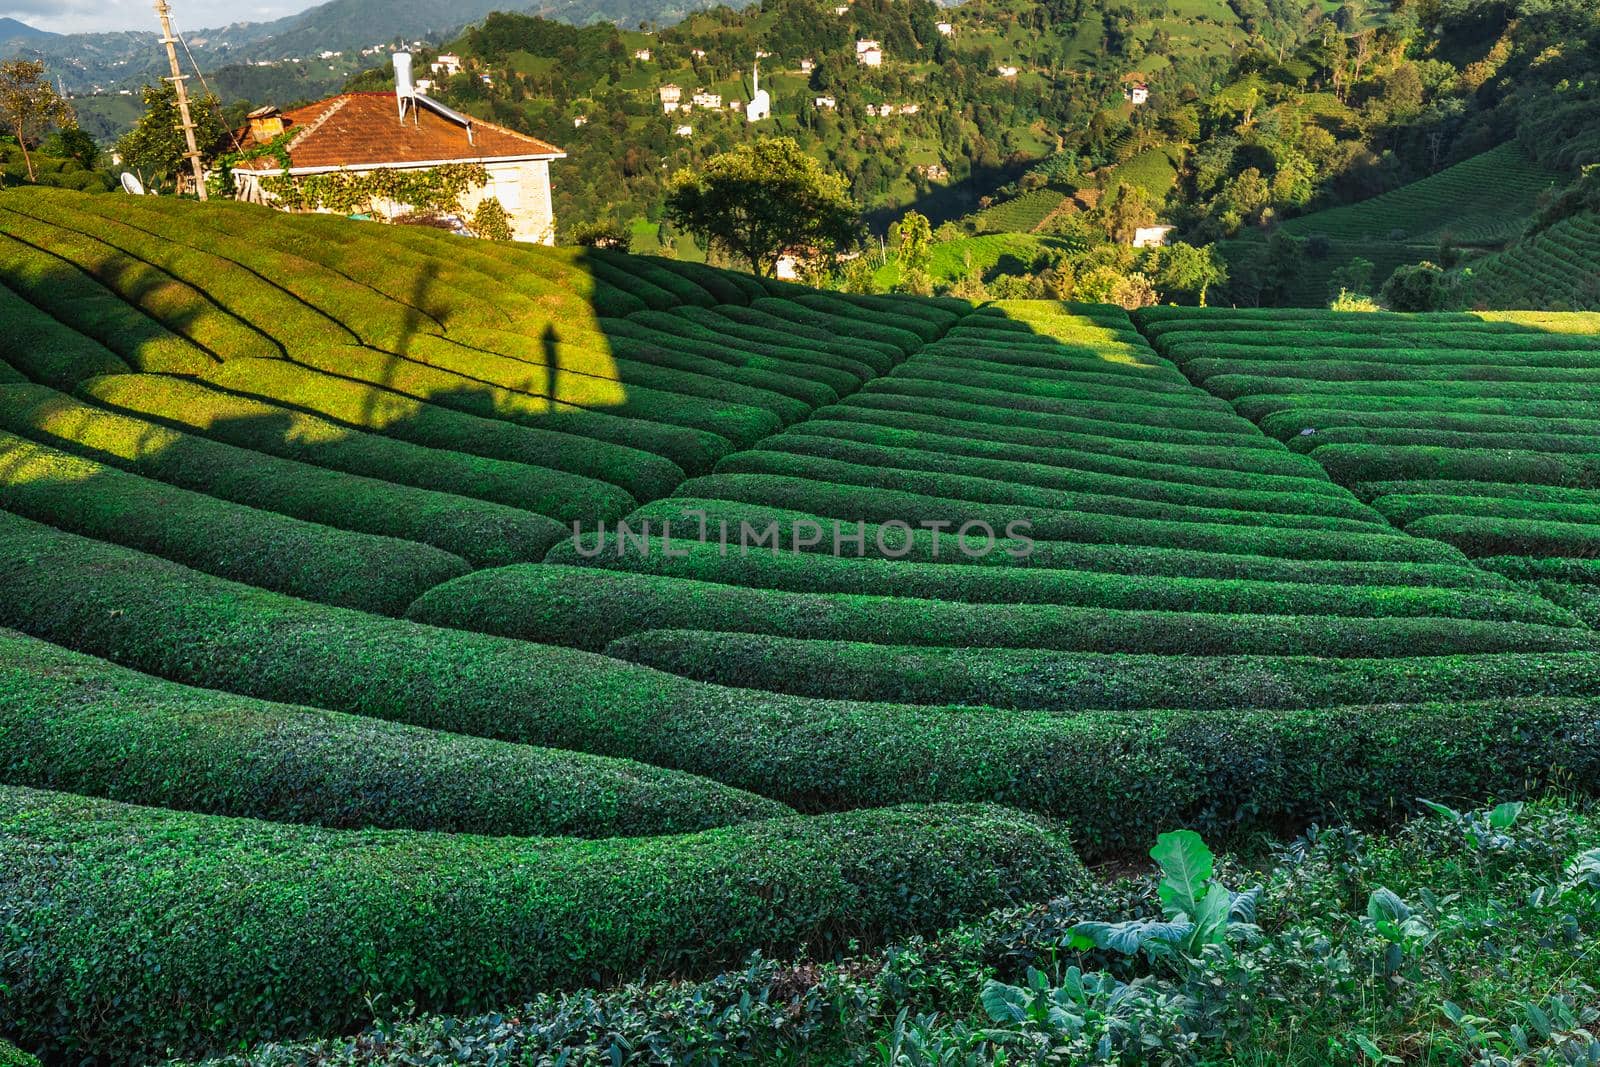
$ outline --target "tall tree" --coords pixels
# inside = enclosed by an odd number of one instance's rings
[[[116,149],[126,165],[148,183],[171,180],[181,185],[187,147],[181,126],[175,93],[170,83],[143,87],[145,111],[133,128],[117,142]],[[203,154],[212,149],[225,137],[226,130],[216,96],[207,95],[197,100],[191,99],[191,114],[195,127],[196,140]]]
[[[54,88],[44,76],[44,62],[15,59],[0,63],[0,118],[13,132],[21,148],[29,182],[37,179],[28,145],[56,126],[68,127],[76,125],[76,116],[70,104],[59,96]]]
[[[931,295],[933,290],[930,272],[932,236],[931,224],[925,216],[915,211],[909,211],[890,227],[889,239],[895,249],[899,278],[896,291],[918,295]]]
[[[859,210],[842,178],[827,172],[791,138],[763,138],[709,158],[701,168],[680,170],[670,181],[665,208],[669,222],[698,236],[703,243],[747,262],[755,273],[771,277],[782,253],[792,250],[813,250],[829,255],[855,242],[859,227]]]

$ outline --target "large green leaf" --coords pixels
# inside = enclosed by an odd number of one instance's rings
[[[1179,913],[1195,918],[1199,913],[1201,900],[1205,895],[1214,869],[1214,856],[1198,833],[1187,829],[1160,834],[1149,855],[1161,866],[1164,875],[1157,889],[1167,915],[1170,919]]]

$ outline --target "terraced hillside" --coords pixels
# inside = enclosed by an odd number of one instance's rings
[[[1320,463],[1401,530],[1456,546],[1484,569],[1506,574],[1594,624],[1600,624],[1600,421],[1600,316],[1591,314],[1495,313],[1414,316],[1149,309],[1138,315],[1158,347],[1208,390],[1227,399],[1270,434]]]
[[[1374,263],[1372,285],[1379,286],[1397,266],[1440,258],[1440,245],[1446,238],[1467,251],[1501,249],[1520,234],[1534,211],[1539,195],[1569,179],[1534,162],[1517,142],[1509,142],[1430,176],[1370,199],[1284,221],[1283,231],[1302,238],[1318,237],[1326,241],[1326,251],[1305,262],[1301,273],[1289,286],[1287,306],[1323,307],[1328,302],[1331,276],[1356,256]],[[1237,262],[1261,238],[1224,242],[1219,246],[1230,259]],[[1544,299],[1517,306],[1548,306]]]
[[[1591,212],[1568,217],[1540,232],[1520,240],[1506,250],[1472,263],[1472,276],[1465,283],[1467,305],[1492,308],[1544,307],[1600,311],[1600,215]]]
[[[1327,816],[1386,819],[1421,796],[1485,797],[1600,780],[1597,635],[1572,603],[1477,564],[1447,536],[1406,529],[1189,380],[1114,308],[840,296],[649,258],[518,247],[256,209],[27,190],[0,198],[0,627],[0,836],[0,1035],[59,1059],[133,1063],[351,1027],[382,1005],[486,1011],[538,991],[737,963],[754,948],[791,954],[947,926],[1001,903],[1040,899],[1083,884],[1081,857],[1121,855],[1182,824],[1226,841]],[[1579,364],[1595,341],[1591,323],[1561,347]]]

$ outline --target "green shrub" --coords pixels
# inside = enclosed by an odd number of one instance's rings
[[[953,550],[951,528],[937,537],[931,529],[904,530],[874,523],[861,524],[864,545],[859,553],[852,542],[840,545],[842,558],[896,559],[905,562],[938,562],[954,565],[1102,571],[1108,573],[1338,584],[1505,588],[1505,582],[1471,566],[1463,555],[1445,546],[1402,536],[1342,535],[1335,539],[1290,537],[1261,540],[1255,531],[1250,544],[1241,546],[1236,539],[1220,552],[1152,545],[1037,540],[1030,546],[997,532],[996,551],[976,558]],[[742,521],[758,531],[775,522],[784,531],[812,522],[827,531],[827,539],[813,551],[832,552],[832,520],[796,510],[714,499],[676,496],[649,502],[629,516],[630,534],[637,534],[646,522],[657,537],[669,523],[674,552],[701,536],[699,513],[705,513],[706,540],[737,546]],[[577,556],[569,541],[553,548],[546,560],[568,562]],[[1238,551],[1241,547],[1282,553],[1282,557]],[[841,525],[841,535],[853,535],[857,527],[849,521]],[[584,534],[585,551],[593,548],[597,535]]]
[[[1023,505],[982,503],[881,488],[824,483],[808,478],[771,475],[717,474],[688,480],[679,487],[678,494],[757,506],[740,517],[762,527],[770,520],[762,513],[771,509],[791,509],[815,516],[848,522],[925,524],[943,521],[956,530],[969,521],[986,521],[1000,538],[1012,523],[1024,524],[1017,532],[1038,542],[1065,541],[1111,545],[1134,545],[1310,559],[1376,559],[1427,562],[1461,562],[1461,557],[1451,549],[1395,533],[1386,526],[1346,529],[1325,529],[1238,525],[1228,522],[1154,519],[1110,514],[1064,512]]]
[[[1560,696],[1600,697],[1600,656],[1590,653],[1465,655],[1390,659],[1334,659],[1305,656],[1190,656],[1177,671],[1170,656],[1114,655],[1032,649],[968,649],[897,646],[767,635],[655,629],[620,639],[608,646],[606,654],[704,681],[819,698],[974,706],[1081,713],[1081,709],[1130,710],[1148,709],[1329,708],[1362,703],[1378,692],[1395,703]]]
[[[748,457],[780,453],[838,461],[842,463],[940,474],[993,481],[1001,495],[1007,483],[1078,493],[1141,499],[1203,508],[1335,516],[1372,521],[1371,511],[1347,495],[1324,491],[1332,485],[1299,478],[1288,486],[1267,476],[1243,474],[1227,480],[1217,471],[1209,484],[1191,484],[1178,469],[1172,481],[1160,478],[1161,471],[1139,471],[1134,463],[1124,465],[1135,473],[1115,474],[1055,465],[1038,458],[989,458],[946,451],[939,446],[940,435],[904,434],[904,445],[896,446],[821,435],[804,430],[777,435],[760,442],[759,450],[726,457],[717,470],[736,471]],[[1087,503],[1085,510],[1111,510]],[[1316,492],[1303,492],[1300,485],[1311,485]],[[1270,524],[1298,525],[1288,521]]]
[[[398,613],[426,588],[471,569],[462,559],[432,547],[403,540],[335,529],[217,499],[156,481],[0,432],[0,508],[74,532],[147,551],[212,573],[285,593],[378,612]]]
[[[1129,399],[1131,391],[1120,390],[1111,396],[1094,395],[1092,390],[1085,390],[1079,395],[1041,396],[1020,394],[1007,389],[963,385],[957,382],[894,376],[870,381],[857,396],[887,394],[916,397],[945,403],[956,402],[1029,413],[1097,419],[1114,424],[1133,424],[1133,429],[1158,426],[1163,432],[1171,430],[1196,430],[1239,437],[1254,436],[1254,432],[1229,409],[1144,403]],[[1010,421],[997,413],[995,419]]]
[[[1257,375],[1217,375],[1207,380],[1206,388],[1220,397],[1233,400],[1264,394],[1296,393],[1318,396],[1324,404],[1333,395],[1342,405],[1349,398],[1366,397],[1423,398],[1436,403],[1443,400],[1474,400],[1489,394],[1499,400],[1528,400],[1593,401],[1595,385],[1578,382],[1519,381],[1486,383],[1474,381],[1343,381],[1331,382]]]
[[[1411,706],[1220,715],[1211,711],[977,715],[947,708],[825,701],[709,686],[589,653],[419,625],[293,599],[199,574],[168,562],[0,514],[0,623],[154,674],[191,684],[465,733],[631,758],[684,770],[812,811],[938,800],[989,800],[1066,817],[1092,856],[1136,847],[1165,826],[1186,824],[1221,837],[1304,824],[1338,810],[1347,818],[1380,817],[1420,795],[1476,796],[1538,790],[1540,782],[1600,782],[1600,724],[1592,701]]]
[[[818,367],[787,358],[779,358],[759,353],[760,346],[744,347],[747,342],[710,333],[667,313],[647,312],[657,318],[646,323],[643,316],[628,320],[603,319],[607,340],[618,355],[671,368],[694,371],[776,391],[814,406],[835,401],[840,393],[858,389],[861,379],[850,373],[827,367]]]
[[[484,384],[465,376],[453,374],[366,349],[348,346],[320,352],[303,353],[300,360],[323,377],[344,378],[361,390],[370,404],[391,394],[521,426],[583,436],[653,452],[688,471],[708,469],[715,460],[733,448],[728,438],[693,425],[677,425],[562,404]],[[761,426],[777,429],[777,419],[766,412],[751,412],[735,424],[743,430]],[[226,364],[204,377],[231,390],[235,372]],[[258,364],[240,372],[247,383],[261,375],[272,375],[272,369]],[[680,411],[693,407],[686,401]]]
[[[1302,408],[1319,408],[1336,407],[1339,411],[1369,412],[1392,412],[1410,414],[1436,413],[1460,416],[1477,414],[1534,418],[1571,418],[1587,420],[1600,419],[1600,402],[1542,399],[1534,397],[1439,396],[1421,392],[1415,395],[1399,396],[1377,394],[1366,396],[1307,394],[1261,394],[1243,397],[1233,402],[1237,411],[1249,418],[1258,419],[1274,413]]]
[[[1312,358],[1308,353],[1301,353],[1303,358],[1292,362],[1233,357],[1192,359],[1184,364],[1186,372],[1203,383],[1215,376],[1269,375],[1280,379],[1307,378],[1322,382],[1424,382],[1439,381],[1484,383],[1481,390],[1492,393],[1504,382],[1579,383],[1600,383],[1600,364],[1570,366],[1528,365],[1517,362],[1478,364],[1463,358],[1455,360],[1439,359],[1428,365],[1352,360]]]
[[[832,293],[812,292],[795,295],[792,299],[793,305],[820,312],[842,322],[860,323],[865,336],[879,330],[886,339],[893,336],[886,331],[894,331],[919,339],[908,343],[907,351],[912,351],[938,338],[957,317],[939,309],[929,308],[922,312],[910,311],[911,305],[891,301],[873,306],[863,306]]]
[[[838,332],[758,309],[723,305],[713,313],[691,307],[678,309],[673,313],[697,321],[707,321],[704,317],[713,314],[746,328],[758,329],[775,341],[790,343],[804,343],[815,350],[860,361],[870,366],[875,373],[883,373],[905,358],[905,350],[895,344],[854,335],[854,331]]]
[[[109,408],[145,416],[243,448],[354,475],[470,497],[549,515],[560,521],[617,517],[635,507],[634,498],[625,490],[600,479],[518,463],[479,457],[357,431],[308,413],[225,392],[192,380],[146,375],[115,375],[84,382],[78,392]]]
[[[1281,439],[1294,438],[1306,427],[1358,427],[1378,429],[1406,428],[1494,433],[1524,433],[1600,437],[1600,420],[1568,418],[1542,418],[1462,412],[1409,410],[1379,411],[1344,410],[1337,406],[1314,406],[1270,413],[1260,420],[1260,426],[1266,432]]]
[[[1591,557],[1600,556],[1600,526],[1586,523],[1450,514],[1431,514],[1407,524],[1407,532],[1452,544],[1472,557],[1509,555]]]
[[[245,401],[255,398],[326,417],[330,421],[443,453],[462,453],[459,462],[471,463],[470,456],[574,473],[619,486],[641,500],[663,495],[684,478],[684,470],[667,457],[610,438],[639,434],[663,452],[695,456],[709,468],[711,442],[727,442],[690,431],[620,420],[599,413],[567,423],[583,434],[486,418],[377,386],[319,372],[280,360],[233,360],[206,375],[206,383]],[[460,475],[468,488],[481,483],[481,476]],[[448,462],[448,456],[437,455],[434,462]],[[568,415],[556,415],[554,421],[568,420]],[[120,403],[127,395],[117,389]],[[263,447],[252,439],[249,447]]]
[[[754,302],[751,307],[770,316],[839,337],[856,337],[892,346],[906,355],[922,347],[925,338],[913,331],[878,321],[876,317],[838,301],[825,301],[821,304],[803,304],[794,299],[780,299],[770,297]]]
[[[1289,444],[1299,452],[1333,445],[1369,445],[1387,448],[1423,447],[1515,453],[1522,452],[1600,454],[1600,435],[1590,436],[1542,432],[1526,433],[1503,433],[1486,431],[1435,429],[1415,427],[1388,427],[1332,426],[1313,435],[1298,437]]]
[[[755,277],[738,271],[717,269],[696,262],[660,257],[648,257],[648,263],[654,268],[676,274],[694,283],[711,294],[719,304],[747,304],[769,294]]]
[[[70,389],[77,382],[94,375],[127,371],[128,367],[120,358],[97,342],[69,327],[0,284],[0,365],[16,370],[18,379],[37,381],[54,387]]]
[[[691,306],[676,309],[670,313],[647,312],[632,316],[631,320],[676,333],[694,341],[710,339],[806,366],[815,374],[841,372],[850,376],[859,384],[877,373],[872,364],[859,356],[855,344],[824,341],[821,337],[803,338],[791,333],[737,320],[733,316],[741,313],[753,318],[760,315],[747,309],[718,308],[714,311]],[[899,351],[884,348],[882,357],[899,359]],[[846,388],[854,388],[830,376],[829,384],[837,380]]]
[[[22,1040],[43,1044],[55,1058],[127,1063],[349,1028],[369,1016],[373,1005],[480,1011],[527,993],[628,977],[648,966],[696,972],[737,962],[756,949],[791,952],[944,927],[996,906],[1081,886],[1086,876],[1058,829],[1014,812],[983,806],[938,806],[771,820],[689,836],[583,841],[320,829],[165,811],[9,787],[0,790],[0,958],[28,962],[4,972],[0,1006]]]
[[[1404,312],[1420,312],[1444,310],[1454,302],[1459,284],[1455,278],[1438,265],[1425,261],[1414,265],[1397,267],[1383,284],[1380,294],[1383,304],[1392,310]]]
[[[497,504],[338,473],[179,432],[151,422],[100,409],[39,386],[0,386],[0,429],[143,476],[233,503],[332,527],[432,545],[481,567],[535,560],[564,535],[564,526],[551,518]]]
[[[1446,480],[1499,481],[1592,487],[1600,486],[1600,456],[1579,454],[1552,454],[1464,448],[1335,444],[1314,449],[1311,456],[1323,464],[1335,479],[1348,484],[1367,481],[1437,479]]]
[[[222,354],[232,357],[281,357],[279,346],[211,301],[203,292],[161,270],[103,242],[7,209],[0,211],[0,231],[19,241],[44,249],[86,273],[118,297],[213,359]],[[334,329],[335,337],[346,331]],[[74,322],[70,315],[63,321]]]
[[[993,605],[1050,604],[1125,609],[1254,614],[1292,614],[1377,617],[1430,616],[1515,620],[1560,624],[1569,620],[1521,593],[1457,588],[1430,588],[1415,582],[1395,587],[1316,583],[1310,579],[1289,582],[1193,577],[1186,575],[1129,575],[1083,568],[972,566],[841,557],[827,552],[773,554],[764,550],[725,549],[714,540],[703,542],[653,537],[641,551],[637,543],[614,534],[601,538],[591,534],[576,544],[569,540],[554,547],[545,563],[595,567],[643,575],[691,579],[750,589],[922,599]],[[947,531],[943,552],[952,556],[961,554]],[[944,608],[938,604],[928,607],[934,617]]]
[[[1184,367],[1198,374],[1209,361],[1228,360],[1249,361],[1282,376],[1319,377],[1323,374],[1305,372],[1308,366],[1323,368],[1330,374],[1405,372],[1462,365],[1478,368],[1478,374],[1490,374],[1490,368],[1590,368],[1600,367],[1600,352],[1592,348],[1548,348],[1545,341],[1535,351],[1522,344],[1510,345],[1530,339],[1512,335],[1473,335],[1468,331],[1442,332],[1420,338],[1358,332],[1320,335],[1321,340],[1290,338],[1281,344],[1258,343],[1275,341],[1275,334],[1265,330],[1250,336],[1260,340],[1252,344],[1219,343],[1203,332],[1196,341],[1184,340],[1164,345]],[[1575,338],[1557,338],[1558,344],[1570,344]]]
[[[0,1067],[41,1067],[40,1061],[34,1056],[19,1049],[4,1039],[0,1039]]]
[[[927,441],[943,452],[996,458],[1032,456],[1035,462],[1121,474],[1150,470],[1164,480],[1202,483],[1235,477],[1261,481],[1257,484],[1301,487],[1301,491],[1341,493],[1318,463],[1283,450],[1260,446],[1258,438],[1241,436],[1228,445],[1175,444],[1154,440],[1115,438],[1087,432],[946,418],[930,413],[865,403],[853,396],[842,403],[819,409],[806,421],[789,428],[786,432],[902,446],[911,441]]]
[[[1147,387],[1144,383],[1130,384],[1118,380],[1110,384],[1082,379],[1052,380],[1041,374],[985,371],[963,366],[946,366],[916,358],[897,367],[890,376],[894,380],[916,380],[920,382],[959,387],[958,396],[971,392],[984,391],[1008,395],[1018,400],[1042,399],[1090,404],[1103,401],[1111,404],[1199,414],[1230,411],[1225,403],[1186,383],[1175,389],[1165,390]]]
[[[1133,447],[1141,449],[1148,443],[1176,446],[1255,448],[1287,456],[1280,443],[1260,435],[1241,433],[1236,428],[1196,429],[1146,425],[1129,422],[1116,411],[1103,412],[1103,405],[1073,409],[1058,405],[1052,410],[1024,410],[995,403],[996,397],[986,396],[964,400],[955,395],[941,396],[943,392],[955,393],[954,389],[918,388],[916,382],[882,378],[866,384],[862,391],[842,400],[835,410],[862,412],[861,417],[873,421],[882,413],[904,414],[936,419],[946,431],[987,437],[1024,430],[1032,434],[1074,434],[1117,442],[1138,442]]]
[[[633,280],[647,283],[670,293],[674,304],[690,304],[711,307],[731,300],[721,298],[696,279],[686,273],[672,270],[658,257],[640,256],[594,248],[585,258],[585,263],[593,267],[604,263]],[[741,290],[736,296],[719,284],[716,289],[734,302],[749,303]]]
[[[629,761],[495,741],[180,685],[145,675],[27,637],[0,632],[0,770],[8,783],[184,810],[349,828],[379,827],[521,836],[609,837],[691,832],[726,824],[787,814],[782,805],[695,777]]]
[[[1543,580],[1556,580],[1564,583],[1600,586],[1600,559],[1560,558],[1532,558],[1521,555],[1481,557],[1474,562],[1479,566],[1520,581]]]
[[[1376,498],[1374,506],[1396,525],[1403,526],[1426,515],[1445,514],[1582,524],[1600,527],[1600,495],[1593,496],[1586,502],[1561,502],[1467,495],[1466,487],[1474,483],[1456,483],[1462,486],[1461,494],[1397,493]]]
[[[950,381],[960,375],[971,377],[971,385],[991,384],[1000,389],[1013,384],[1009,379],[1015,377],[1020,390],[1045,395],[1070,394],[1073,387],[1130,390],[1145,399],[1136,402],[1185,406],[1215,407],[1212,398],[1197,394],[1196,387],[1174,368],[1166,373],[1153,373],[1150,369],[1120,365],[1102,360],[1073,362],[1058,360],[1047,366],[1032,364],[1007,364],[992,359],[983,351],[954,354],[929,349],[895,370],[896,376]]]
[[[1015,648],[1206,655],[1237,654],[1359,656],[1437,655],[1455,652],[1556,651],[1595,648],[1594,636],[1567,613],[1519,597],[1488,594],[1473,606],[1474,594],[1440,592],[1432,608],[1459,597],[1452,608],[1467,618],[1431,615],[1348,618],[1290,612],[1315,587],[1287,585],[1278,603],[1227,603],[1217,585],[1208,589],[1211,609],[1281,606],[1282,613],[1234,614],[1024,603],[962,603],[889,596],[802,593],[738,587],[689,579],[532,563],[476,572],[438,585],[414,601],[406,616],[420,622],[602,652],[615,639],[653,629],[698,629],[906,645]],[[1333,587],[1317,609],[1342,599],[1348,611],[1363,598],[1357,588]],[[1506,615],[1540,618],[1540,623],[1494,621]],[[1122,603],[1109,588],[1117,581],[1101,583],[1107,603]],[[1394,597],[1398,611],[1408,596],[1425,599],[1408,590]],[[1494,600],[1488,619],[1471,617]],[[1180,592],[1182,584],[1168,579],[1171,592]]]

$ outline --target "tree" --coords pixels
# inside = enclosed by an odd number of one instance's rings
[[[1161,292],[1169,297],[1175,292],[1192,296],[1201,307],[1206,306],[1206,294],[1211,287],[1224,284],[1229,279],[1226,262],[1213,246],[1202,248],[1179,242],[1156,250],[1152,281]]]
[[[1143,188],[1129,183],[1123,183],[1117,187],[1114,193],[1102,200],[1104,207],[1102,219],[1108,237],[1113,241],[1126,244],[1132,242],[1138,228],[1151,225],[1155,220],[1155,213],[1150,205],[1148,195]]]
[[[1454,280],[1444,269],[1432,262],[1424,262],[1398,267],[1384,284],[1381,293],[1382,303],[1392,311],[1421,312],[1444,310],[1450,305],[1454,292]]]
[[[891,243],[895,249],[899,278],[895,291],[925,296],[932,294],[932,281],[930,277],[932,233],[929,220],[918,212],[910,211],[890,227],[889,235]]]
[[[782,254],[792,249],[815,249],[829,255],[855,242],[859,226],[858,205],[850,198],[845,180],[827,172],[791,138],[763,138],[709,158],[701,168],[680,170],[669,182],[665,211],[671,223],[698,236],[703,243],[748,262],[753,272],[771,277]]]
[[[117,142],[116,150],[126,165],[148,184],[170,181],[182,185],[187,150],[174,90],[170,82],[157,85],[145,85],[142,91],[145,111],[133,128]],[[207,95],[197,100],[191,100],[191,117],[195,127],[196,142],[203,152],[219,143],[227,134],[216,96]]]
[[[21,148],[29,182],[37,180],[29,148],[30,142],[35,142],[54,126],[71,127],[76,125],[76,115],[70,104],[59,96],[44,75],[44,62],[15,59],[0,63],[0,120],[11,129]]]

